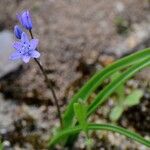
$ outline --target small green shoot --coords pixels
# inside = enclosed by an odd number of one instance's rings
[[[91,148],[93,145],[93,140],[90,138],[89,133],[87,129],[88,124],[87,121],[87,106],[85,102],[81,100],[79,100],[79,102],[74,104],[74,110],[75,116],[77,120],[78,121],[80,126],[81,126],[82,130],[83,131],[84,131],[86,137],[85,144],[87,148],[87,150],[91,150]]]
[[[87,122],[86,123],[87,113],[87,107],[85,103],[86,102],[80,101],[78,102],[80,103],[75,103],[74,106],[74,110],[75,116],[77,120],[81,126],[83,130],[86,130],[86,126]]]
[[[109,117],[111,120],[112,121],[114,122],[118,120],[121,116],[124,110],[124,107],[119,105],[116,106],[112,109],[110,114]]]
[[[118,120],[121,116],[124,111],[128,108],[138,104],[140,103],[140,100],[143,95],[143,92],[141,90],[137,89],[133,91],[127,96],[125,96],[125,86],[126,85],[122,84],[116,89],[115,93],[117,94],[117,99],[118,101],[116,105],[111,111],[109,116],[110,120],[114,122],[118,121]],[[121,75],[121,72],[117,72],[113,74],[111,78],[112,82],[114,80]]]
[[[143,95],[143,92],[141,90],[137,89],[138,90],[134,90],[131,94],[127,96],[124,102],[124,106],[126,107],[130,107],[136,105],[140,103],[140,100]]]

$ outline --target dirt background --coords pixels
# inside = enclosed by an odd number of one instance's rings
[[[48,75],[53,81],[55,89],[59,98],[59,102],[63,112],[69,100],[75,91],[96,71],[111,63],[117,59],[138,50],[150,46],[150,1],[148,0],[88,0],[25,0],[0,0],[0,31],[7,30],[13,31],[13,26],[18,22],[16,19],[16,13],[28,8],[32,14],[33,24],[33,30],[34,36],[40,40],[39,49],[41,53],[40,61],[47,71]],[[43,82],[43,77],[35,62],[33,60],[28,64],[23,64],[15,71],[0,79],[1,103],[1,112],[3,112],[0,117],[0,123],[5,119],[5,114],[9,118],[5,121],[4,126],[1,130],[1,136],[7,149],[46,149],[46,142],[49,136],[53,135],[52,126],[58,125],[58,121],[56,111],[53,105],[53,101],[50,93],[45,86]],[[150,136],[150,101],[149,86],[141,83],[150,83],[149,72],[149,68],[141,73],[137,74],[133,80],[132,87],[136,84],[135,88],[140,88],[144,89],[145,93],[141,104],[126,111],[118,123],[123,126],[136,131],[146,137]],[[104,132],[93,135],[96,142],[94,149],[123,150],[128,149],[147,150],[147,148],[137,143],[117,134]],[[107,117],[108,110],[112,107],[111,101],[97,114],[101,115],[95,115],[95,119],[101,122],[106,122],[110,120]],[[82,134],[74,148],[76,150],[85,149]],[[143,107],[146,108],[143,112]]]

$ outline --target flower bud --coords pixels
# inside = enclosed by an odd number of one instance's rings
[[[23,27],[27,29],[27,30],[31,30],[32,28],[32,20],[30,14],[28,10],[27,10],[25,11],[24,11],[20,14],[17,15],[18,18]]]
[[[18,25],[15,25],[14,29],[14,33],[16,37],[16,38],[21,39],[21,35],[23,31],[22,30]]]

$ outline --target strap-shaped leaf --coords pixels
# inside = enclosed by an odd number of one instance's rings
[[[120,133],[120,134],[132,139],[140,143],[146,145],[144,146],[150,147],[150,141],[146,140],[138,134],[135,133],[124,128],[113,125],[107,124],[88,124],[87,126],[87,130],[104,130]],[[49,143],[49,148],[50,148],[54,145],[56,144],[62,139],[68,135],[75,134],[81,131],[81,127],[79,126],[77,126],[73,128],[69,128],[62,131],[60,133],[53,137]]]
[[[150,147],[150,141],[144,139],[143,137],[136,133],[128,130],[124,128],[114,125],[108,124],[89,124],[88,129],[91,130],[104,130],[111,131],[115,132],[120,133],[120,134],[132,139],[148,147]]]
[[[136,64],[132,66],[123,73],[119,77],[114,80],[101,91],[96,97],[91,105],[89,106],[88,111],[88,116],[94,112],[102,103],[106,101],[109,96],[116,90],[116,88],[122,84],[128,79],[141,69],[149,65],[150,65],[150,57],[147,58],[141,62]]]
[[[95,91],[98,86],[106,79],[116,71],[117,71],[135,63],[142,61],[144,59],[149,57],[150,55],[150,48],[148,48],[143,50],[128,56],[117,61],[114,64],[110,65],[104,69],[98,72],[89,80],[87,82],[73,97],[70,102],[65,112],[63,119],[64,123],[63,121],[64,127],[72,126],[71,125],[74,114],[73,109],[73,104],[78,101],[78,99],[86,100],[91,94],[94,90]]]

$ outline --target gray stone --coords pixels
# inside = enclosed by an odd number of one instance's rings
[[[13,71],[17,69],[21,64],[21,62],[19,61],[12,61],[9,59],[10,55],[14,50],[12,46],[13,40],[14,42],[13,35],[10,31],[5,30],[5,31],[0,32],[0,78]]]

